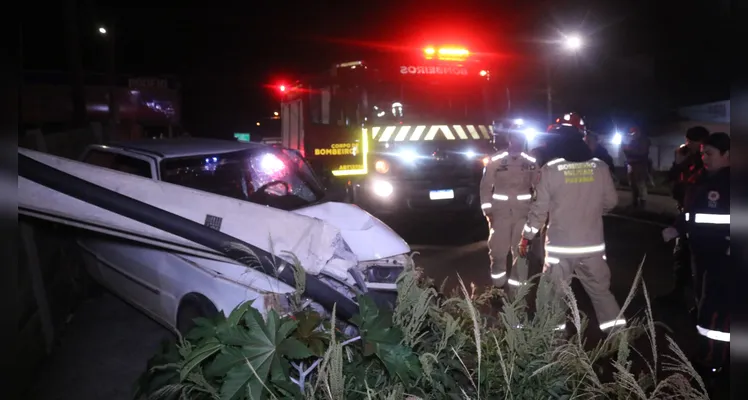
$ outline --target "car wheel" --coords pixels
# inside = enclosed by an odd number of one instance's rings
[[[212,302],[204,296],[196,293],[192,293],[185,296],[182,301],[177,316],[177,329],[181,335],[186,335],[195,325],[194,320],[197,318],[212,318],[219,312]]]

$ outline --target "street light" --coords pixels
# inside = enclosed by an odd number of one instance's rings
[[[579,34],[573,34],[571,35],[564,35],[562,40],[560,41],[566,51],[575,53],[582,48],[584,42]],[[547,95],[547,104],[548,120],[553,121],[552,100],[552,94],[551,71],[550,57],[546,57],[546,62]]]
[[[261,125],[260,122],[256,122],[256,126],[260,126]]]
[[[273,112],[273,114],[275,117],[279,116],[279,112],[275,111],[277,112]]]
[[[98,32],[103,35],[107,34],[107,32],[106,28],[102,26],[98,28]]]
[[[576,35],[571,35],[566,37],[564,41],[564,47],[568,50],[574,51],[578,50],[582,47],[583,43],[581,37],[575,34]]]

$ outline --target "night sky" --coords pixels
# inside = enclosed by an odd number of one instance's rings
[[[538,63],[539,55],[558,59],[553,82],[563,104],[602,116],[612,110],[628,109],[655,97],[667,107],[729,99],[728,63],[726,50],[729,4],[726,0],[678,2],[674,0],[522,1],[301,1],[244,1],[221,7],[194,7],[183,1],[180,8],[149,2],[78,0],[77,12],[85,70],[106,71],[106,46],[97,34],[97,26],[116,21],[117,72],[142,75],[173,74],[181,79],[183,92],[183,125],[197,134],[218,136],[241,131],[278,108],[270,84],[292,80],[300,73],[328,67],[331,63],[361,58],[372,50],[405,45],[420,46],[427,37],[454,37],[472,47],[491,53],[501,60],[504,74],[523,94],[527,108],[544,108],[542,93],[545,80]],[[27,15],[22,26],[26,70],[66,70],[64,3],[38,15]],[[553,46],[547,43],[564,32],[580,32],[589,42],[580,55],[573,60],[552,54]],[[641,71],[655,83],[631,77],[633,71]]]

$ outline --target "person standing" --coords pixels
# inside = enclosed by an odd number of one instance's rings
[[[680,145],[674,152],[674,161],[669,171],[668,176],[669,181],[673,182],[672,189],[672,196],[676,201],[680,216],[682,215],[686,193],[689,187],[693,185],[703,173],[704,167],[701,155],[701,146],[703,142],[709,135],[708,130],[701,126],[695,126],[688,129],[685,136],[685,144]],[[662,297],[663,302],[681,305],[684,300],[686,290],[693,285],[692,271],[688,239],[685,235],[681,235],[675,239],[673,251],[673,263],[674,287],[671,292]]]
[[[615,176],[615,169],[614,162],[612,157],[604,146],[599,143],[599,137],[597,134],[587,130],[584,139],[586,143],[589,147],[592,152],[593,157],[599,159],[607,164],[610,170],[612,175]]]
[[[508,146],[490,157],[480,183],[481,208],[488,221],[490,230],[488,242],[491,278],[495,286],[504,287],[508,282],[510,286],[518,286],[528,279],[527,261],[525,257],[519,260],[516,247],[526,220],[532,198],[532,188],[536,170],[536,160],[522,151],[524,147],[524,135],[510,132],[506,136]],[[507,257],[512,257],[509,263],[513,265],[507,277]]]
[[[573,274],[577,275],[593,304],[600,330],[606,333],[627,323],[621,315],[621,308],[610,290],[610,270],[605,257],[605,246],[603,228],[603,214],[617,206],[618,196],[608,167],[604,162],[594,158],[589,147],[583,142],[583,133],[575,127],[561,124],[554,129],[556,138],[551,145],[557,158],[546,163],[540,170],[540,179],[536,187],[536,198],[530,206],[530,212],[518,247],[520,256],[527,254],[530,242],[539,232],[548,218],[544,272],[550,274],[551,280],[557,285],[563,282],[569,284]],[[556,286],[556,295],[562,295]]]
[[[699,348],[694,361],[704,375],[712,377],[723,372],[729,364],[730,324],[730,298],[728,289],[731,284],[732,266],[730,255],[730,137],[725,133],[712,133],[703,141],[702,152],[705,172],[687,190],[684,197],[683,213],[674,226],[663,231],[663,235],[666,240],[677,235],[688,235],[690,242],[697,305],[697,318],[696,329],[701,339]]]
[[[628,142],[623,146],[623,151],[626,158],[628,179],[632,194],[632,207],[635,208],[645,209],[648,191],[647,186],[649,178],[649,156],[650,140],[640,132],[639,127],[631,127]]]

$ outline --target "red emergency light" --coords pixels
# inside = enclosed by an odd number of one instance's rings
[[[435,56],[438,60],[453,61],[463,61],[469,57],[470,53],[466,48],[448,46],[436,48],[430,46],[425,48],[424,49],[424,55],[426,59],[433,59]]]
[[[286,86],[284,85],[279,85],[279,87],[278,88],[280,92],[285,92],[286,90]]]

